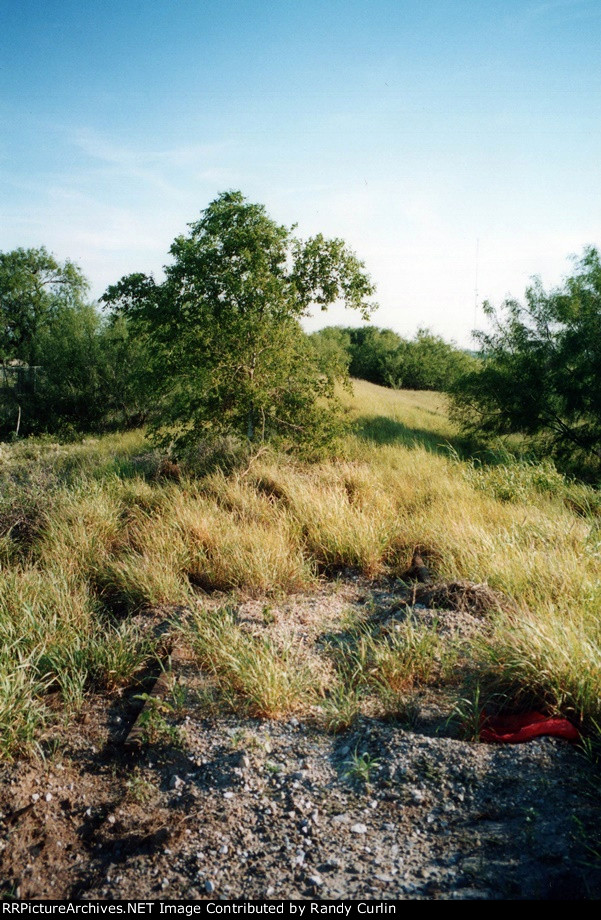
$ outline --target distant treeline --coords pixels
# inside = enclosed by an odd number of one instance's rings
[[[449,343],[426,329],[420,329],[413,340],[406,339],[389,329],[383,329],[371,325],[357,328],[329,327],[312,334],[310,338],[325,364],[340,363],[347,367],[351,376],[389,387],[419,390],[446,390],[453,386],[462,375],[476,369],[479,363],[473,355]]]
[[[78,267],[69,261],[60,264],[44,247],[37,249],[18,249],[0,256],[0,436],[52,433],[67,436],[81,432],[94,432],[138,426],[151,420],[157,407],[154,398],[156,378],[167,371],[138,325],[134,333],[125,311],[103,310],[88,298],[88,282]],[[390,387],[421,389],[446,389],[464,372],[472,369],[476,359],[425,330],[420,330],[413,341],[403,339],[393,331],[370,326],[359,328],[330,327],[306,337],[308,346],[314,349],[323,372],[343,377],[347,374]]]
[[[335,396],[334,383],[355,377],[393,388],[447,391],[453,417],[470,436],[491,443],[517,435],[520,447],[555,459],[563,468],[598,479],[601,474],[601,258],[597,249],[587,246],[571,274],[556,288],[546,291],[538,278],[525,290],[525,302],[509,299],[496,309],[484,303],[491,331],[477,333],[478,355],[463,350],[423,328],[410,340],[371,324],[357,328],[329,327],[307,336],[299,326],[314,287],[334,298],[336,276],[318,276],[329,263],[322,250],[361,280],[360,265],[335,241],[328,243],[319,237],[296,250],[296,274],[287,274],[286,250],[277,242],[284,231],[267,220],[261,207],[246,205],[241,195],[228,193],[212,204],[190,238],[178,238],[170,251],[177,259],[162,285],[141,274],[128,276],[104,294],[105,310],[89,300],[87,279],[71,261],[60,263],[43,248],[0,253],[0,437],[45,433],[67,435],[162,423],[170,439],[196,417],[195,438],[230,429],[249,441],[281,429],[320,445],[336,426],[336,413],[320,414],[321,403]],[[238,245],[234,221],[222,220],[221,209],[232,209],[244,216],[250,211],[252,251]],[[267,297],[262,272],[269,272],[268,246],[274,244],[280,267]],[[251,266],[266,263],[252,283],[238,269],[243,256]],[[224,248],[214,244],[224,236],[234,248],[232,258],[222,266]],[[238,286],[248,282],[251,308],[244,311]],[[266,233],[255,239],[257,220]]]

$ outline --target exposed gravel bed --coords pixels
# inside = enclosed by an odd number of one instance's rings
[[[547,737],[524,745],[496,746],[460,741],[441,728],[445,700],[426,699],[411,731],[397,724],[361,716],[348,732],[332,736],[307,720],[266,721],[207,712],[202,705],[202,676],[189,661],[178,676],[188,695],[184,709],[168,718],[179,738],[177,745],[164,739],[131,756],[123,753],[123,741],[135,716],[131,695],[115,700],[93,699],[56,753],[44,762],[18,762],[0,770],[0,872],[4,893],[30,898],[217,898],[572,899],[596,897],[601,889],[601,862],[585,848],[595,835],[601,813],[591,765],[576,747]],[[288,599],[275,609],[273,627],[291,620],[286,604],[294,607],[294,628],[314,642],[325,628],[333,628],[344,605],[375,609],[383,619],[395,615],[393,595],[354,582],[320,597]],[[255,600],[239,610],[258,630],[266,619]],[[475,630],[477,618],[463,611],[460,629]],[[419,607],[414,613],[428,619],[434,612]]]

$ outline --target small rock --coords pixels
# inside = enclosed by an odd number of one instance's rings
[[[347,814],[343,813],[344,814],[339,814],[332,817],[332,823],[337,824],[344,823],[348,823],[350,819]]]
[[[48,802],[52,801],[53,796],[52,795],[49,791],[45,796],[45,801]]]
[[[219,850],[219,853],[222,855],[226,855],[228,852],[228,846],[226,845],[222,845]]]
[[[211,894],[215,891],[215,887],[214,883],[210,880],[205,881],[205,890],[207,894]]]
[[[361,822],[352,825],[350,829],[352,833],[357,834],[367,834],[367,826]]]
[[[114,825],[116,821],[114,815],[109,815],[107,819],[108,823],[112,825]]]
[[[234,798],[234,793],[231,791],[226,791],[225,793],[224,791],[223,797],[227,799],[231,799]]]
[[[308,879],[309,883],[315,887],[319,887],[323,885],[323,881],[322,880],[319,876],[315,875],[308,877]]]
[[[34,804],[35,803],[40,799],[40,795],[37,793],[35,793],[31,795],[31,800]]]
[[[175,774],[170,777],[169,788],[173,790],[177,789],[184,785],[184,781],[180,777]]]

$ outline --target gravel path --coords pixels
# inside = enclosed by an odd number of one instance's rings
[[[334,736],[298,719],[281,722],[218,715],[208,718],[200,705],[188,705],[178,718],[171,718],[178,745],[165,738],[133,755],[124,754],[123,741],[132,722],[131,699],[93,700],[58,752],[44,763],[23,762],[3,767],[0,777],[0,851],[2,892],[28,898],[201,898],[575,899],[596,897],[601,889],[601,861],[585,848],[598,831],[600,812],[590,763],[572,746],[556,739],[539,739],[526,745],[498,746],[464,742],[434,731],[440,725],[426,705],[412,732],[395,724],[361,716],[349,731]],[[182,686],[197,691],[200,675],[190,662],[179,675]]]

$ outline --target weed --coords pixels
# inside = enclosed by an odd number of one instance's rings
[[[265,771],[270,774],[275,775],[279,774],[282,770],[282,765],[268,761],[267,761],[264,766]]]
[[[360,711],[360,694],[356,688],[348,687],[343,683],[337,683],[321,705],[324,728],[328,731],[335,734],[347,730],[354,722]]]
[[[55,764],[62,762],[63,753],[66,747],[66,738],[59,736],[53,735],[48,737],[40,747],[40,752],[44,760],[51,761]]]
[[[173,714],[174,708],[168,701],[151,695],[147,693],[138,694],[133,698],[143,701],[144,707],[139,717],[139,724],[142,729],[142,736],[144,744],[166,744],[181,747],[183,743],[182,733],[179,727],[171,723],[167,717]]]
[[[262,611],[262,617],[264,625],[270,625],[276,622],[276,616],[273,608],[269,605],[264,605]]]
[[[481,694],[480,684],[476,683],[473,687],[471,694],[456,701],[451,715],[447,721],[447,725],[454,724],[458,727],[460,736],[463,740],[476,742],[480,740],[480,733],[486,720]]]
[[[416,770],[420,778],[427,780],[433,784],[439,784],[443,778],[444,772],[440,765],[428,754],[422,753],[415,761]]]
[[[187,691],[180,681],[177,680],[173,682],[170,694],[174,713],[179,719],[184,714],[187,698]]]
[[[415,696],[400,693],[382,688],[378,695],[383,708],[383,713],[384,717],[398,722],[402,724],[407,728],[411,730],[416,730],[420,724],[421,714],[421,707],[418,700]]]
[[[257,742],[256,737],[246,729],[236,729],[231,736],[231,745],[234,750],[237,750],[252,746],[257,747]]]
[[[523,815],[525,823],[529,825],[535,822],[540,815],[534,807],[526,807],[523,811]]]
[[[157,796],[158,791],[156,786],[146,778],[140,769],[136,768],[130,778],[126,783],[127,797],[138,804],[147,804],[153,801]]]
[[[345,765],[345,769],[343,776],[345,779],[363,784],[368,792],[371,788],[372,775],[380,768],[380,761],[367,752],[358,753],[357,748]]]

